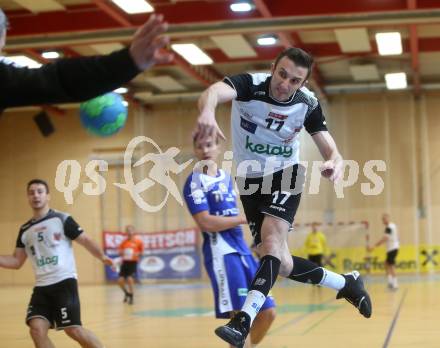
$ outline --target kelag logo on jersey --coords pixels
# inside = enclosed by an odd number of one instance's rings
[[[278,156],[282,156],[288,158],[292,156],[293,152],[293,151],[292,147],[288,146],[278,146],[267,144],[252,143],[249,136],[246,136],[246,144],[245,148],[250,151],[254,153],[260,154],[264,154]]]
[[[268,115],[269,117],[281,120],[284,120],[288,118],[288,116],[287,115],[279,114],[272,112],[271,111]]]
[[[240,124],[242,128],[249,132],[253,134],[255,134],[255,133],[257,126],[255,123],[248,121],[241,117],[241,121]]]
[[[54,265],[54,266],[58,265],[58,256],[54,255],[56,256],[46,257],[42,256],[42,257],[37,259],[36,261],[36,265],[39,267],[42,267],[48,265]]]

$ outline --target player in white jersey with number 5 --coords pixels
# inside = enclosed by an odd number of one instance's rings
[[[332,137],[327,129],[320,103],[304,86],[312,70],[313,58],[300,48],[290,48],[280,53],[272,66],[271,74],[243,74],[227,77],[209,87],[199,99],[200,113],[194,133],[203,141],[206,137],[224,137],[216,122],[215,113],[217,104],[232,101],[231,121],[234,158],[237,164],[237,181],[244,210],[261,257],[261,265],[255,276],[242,309],[229,323],[216,329],[216,334],[234,346],[240,347],[244,343],[254,319],[279,275],[299,282],[317,284],[337,290],[337,298],[344,298],[355,306],[364,317],[370,317],[372,311],[370,298],[357,271],[342,275],[324,269],[305,259],[291,255],[287,243],[288,232],[291,228],[300,199],[305,170],[299,164],[299,145],[298,134],[304,128],[310,134],[325,160],[321,169],[323,176],[335,182],[342,174],[342,158]]]
[[[54,346],[48,336],[48,330],[52,328],[62,330],[82,347],[91,348],[102,348],[103,346],[95,335],[81,326],[80,309],[80,304],[78,292],[76,266],[72,246],[72,239],[84,247],[94,256],[109,266],[112,262],[99,247],[82,229],[70,215],[49,208],[49,190],[46,181],[35,179],[29,182],[27,186],[27,194],[29,203],[33,211],[33,217],[27,222],[21,226],[13,255],[9,256],[4,255],[0,256],[0,267],[12,269],[20,269],[29,256],[35,274],[36,282],[28,308],[26,318],[26,322],[30,329],[30,334],[36,348],[53,348]]]
[[[398,283],[396,273],[396,257],[397,257],[400,245],[398,236],[398,232],[396,224],[390,221],[390,216],[387,214],[383,214],[382,221],[385,226],[384,236],[369,249],[371,252],[374,248],[386,243],[386,252],[385,269],[387,277],[388,284],[388,288],[394,290],[398,290]]]

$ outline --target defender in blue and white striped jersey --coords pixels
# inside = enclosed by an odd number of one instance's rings
[[[221,169],[218,170],[214,162],[218,155],[218,143],[208,138],[203,141],[194,141],[195,154],[200,161],[207,164],[196,168],[187,179],[183,189],[184,197],[190,212],[202,232],[203,238],[203,253],[205,267],[211,281],[215,302],[216,318],[230,318],[235,312],[241,309],[245,301],[249,286],[257,270],[258,266],[250,250],[243,237],[243,231],[239,224],[246,224],[246,219],[240,215],[236,200],[236,195],[230,175]],[[274,302],[270,295],[263,304],[260,312],[256,319],[257,324],[251,331],[251,342],[246,343],[254,345],[260,343],[275,318]]]

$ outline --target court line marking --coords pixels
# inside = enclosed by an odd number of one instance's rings
[[[407,288],[402,296],[402,297],[399,304],[392,321],[389,329],[384,343],[382,347],[385,348],[387,348],[391,339],[391,337],[398,319],[402,306],[408,292],[408,288]]]
[[[335,309],[333,310],[325,316],[312,325],[304,331],[301,334],[301,335],[305,335],[306,334],[315,328],[329,317],[333,315],[337,310],[338,309]]]
[[[308,312],[301,315],[290,320],[276,328],[273,329],[269,331],[267,335],[271,335],[284,329],[288,326],[293,325],[303,320],[313,313],[317,313],[315,312]],[[333,297],[328,300],[321,303],[319,303],[319,305],[323,305],[328,304],[337,300]]]

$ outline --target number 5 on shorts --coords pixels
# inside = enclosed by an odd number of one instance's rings
[[[287,191],[276,191],[272,193],[273,199],[272,203],[277,204],[283,205],[291,195],[291,193]],[[284,195],[285,196],[280,198],[282,199],[278,202],[278,198],[282,195]]]
[[[64,321],[65,318],[66,320],[68,316],[67,309],[66,307],[63,307],[59,310],[61,310],[61,316]]]

